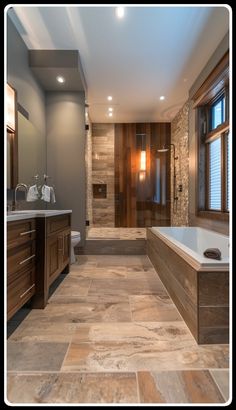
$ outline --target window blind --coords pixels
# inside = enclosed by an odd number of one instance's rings
[[[230,139],[229,132],[226,137],[226,146],[227,164],[227,174],[226,179],[227,177],[226,186],[226,206],[227,210],[229,210],[230,204],[230,145]]]
[[[209,209],[214,210],[221,210],[221,137],[209,143]]]

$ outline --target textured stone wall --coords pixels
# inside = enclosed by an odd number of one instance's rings
[[[173,197],[174,197],[173,188],[174,162],[173,159],[173,147],[171,147],[171,226],[187,226],[189,223],[188,211],[189,195],[189,152],[188,148],[189,130],[189,101],[187,101],[174,118],[171,123],[171,143],[175,144],[175,151],[178,158],[176,162],[176,188],[178,199],[174,204]],[[178,188],[179,184],[182,184],[183,192],[178,192]]]
[[[114,190],[114,124],[94,123],[92,126],[92,184],[107,184],[107,198],[92,198],[92,206],[93,226],[114,227],[115,223],[115,213]],[[90,195],[93,195],[92,191]]]
[[[89,128],[86,132],[85,152],[86,174],[86,220],[88,220],[91,226],[93,222],[92,198],[92,125],[89,118],[88,114],[87,112],[86,119],[86,123],[89,127]]]

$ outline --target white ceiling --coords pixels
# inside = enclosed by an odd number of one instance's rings
[[[224,7],[203,6],[199,7],[195,6],[183,7],[133,6],[125,7],[125,15],[123,19],[117,19],[114,6],[63,6],[59,7],[47,6],[32,7],[26,6],[13,6],[14,11],[8,10],[22,37],[29,49],[75,49],[79,50],[81,60],[88,88],[87,100],[89,104],[89,112],[92,122],[143,122],[170,121],[175,115],[187,99],[189,89],[220,42],[229,29],[229,10]],[[110,105],[106,99],[109,94],[113,96],[112,105],[114,109],[114,114],[112,118],[108,117],[107,110]],[[166,97],[164,101],[158,100],[162,94]]]

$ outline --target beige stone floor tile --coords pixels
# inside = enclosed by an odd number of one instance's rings
[[[50,316],[45,317],[43,321],[41,317],[39,317],[33,315],[28,320],[24,320],[11,335],[8,339],[8,341],[27,342],[58,342],[69,343],[71,340],[75,332],[79,327],[79,323],[58,321],[53,319],[52,317],[50,321]]]
[[[71,297],[69,296],[86,296],[90,287],[91,283],[91,279],[87,278],[76,278],[78,277],[68,275],[68,277],[63,280],[63,281],[53,294],[51,297],[52,298],[59,295]]]
[[[81,324],[80,329],[74,333],[73,340],[74,343],[87,342],[95,343],[100,342],[104,343],[107,342],[119,342],[130,343],[131,347],[136,344],[153,344],[158,343],[164,350],[168,350],[167,348],[168,342],[171,346],[178,342],[178,345],[195,346],[196,343],[188,328],[184,322],[174,321],[176,322],[145,322],[119,323],[118,327],[115,323],[95,323]]]
[[[12,403],[78,403],[138,403],[136,376],[135,373],[72,373],[52,373],[42,374],[8,374],[8,386],[7,398]]]
[[[138,265],[142,266],[143,265],[147,265],[152,266],[149,260],[146,255],[97,255],[97,266],[99,267],[112,266],[127,266]]]
[[[117,266],[113,266],[115,267],[106,267],[108,268],[100,267],[95,267],[88,269],[79,269],[71,271],[70,276],[70,277],[77,276],[82,278],[99,279],[110,279],[115,278],[113,279],[122,278],[126,278],[126,267],[122,266],[123,267]]]
[[[133,321],[147,321],[152,322],[156,321],[160,322],[165,321],[182,321],[182,318],[179,313],[177,309],[168,295],[132,295],[129,296],[131,312]]]
[[[93,302],[90,297],[85,298],[81,298],[80,302],[78,298],[75,303],[49,303],[44,310],[39,309],[35,309],[28,315],[27,322],[32,321],[37,321],[37,323],[43,323],[47,322],[56,323],[72,323],[95,322],[131,322],[131,317],[130,308],[128,300],[127,301]],[[56,298],[51,298],[52,302]]]
[[[132,279],[112,279],[114,280],[108,279],[104,280],[100,279],[93,279],[88,293],[89,295],[102,293],[106,295],[109,294],[118,294],[120,293],[128,295],[137,294],[166,294],[166,291],[162,283],[159,279],[150,279],[142,279],[138,280]]]
[[[141,403],[200,403],[223,403],[224,400],[218,388],[212,379],[208,370],[191,370],[189,371],[172,371],[150,372],[138,372],[138,382],[140,399]]]
[[[228,351],[227,346],[223,345],[222,346],[210,345],[199,347],[190,340],[181,340],[175,339],[155,341],[147,343],[130,341],[124,342],[113,341],[113,342],[82,343],[72,342],[69,348],[65,359],[62,366],[62,371],[135,371],[146,370],[153,371],[174,369],[172,370],[193,369],[218,368],[226,368],[228,365]]]
[[[36,342],[20,342],[8,341],[7,346],[7,367],[8,371],[59,371],[68,348],[69,343],[58,343]]]
[[[110,295],[96,294],[96,295],[76,296],[72,296],[68,298],[67,296],[57,296],[51,297],[48,301],[48,305],[51,304],[64,304],[85,303],[105,304],[114,303],[129,303],[129,299],[128,295],[116,294],[118,295]],[[29,314],[26,318],[26,321],[29,316]]]
[[[224,398],[225,402],[228,401],[229,397],[229,370],[226,370],[216,369],[214,370],[210,370],[210,373],[212,377],[217,385],[221,393]]]

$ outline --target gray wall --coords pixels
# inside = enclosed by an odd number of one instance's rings
[[[7,80],[17,91],[17,100],[29,114],[29,119],[34,126],[39,130],[42,135],[43,141],[41,142],[45,144],[45,93],[38,83],[28,64],[28,50],[26,46],[15,27],[10,18],[8,16],[7,23]]]
[[[229,231],[229,226],[228,222],[226,222],[205,218],[201,218],[195,215],[196,207],[196,185],[197,165],[196,161],[197,145],[196,114],[196,110],[193,109],[193,104],[191,98],[220,60],[229,48],[229,34],[227,34],[219,45],[198,77],[192,86],[189,91],[190,102],[189,119],[189,224],[193,226],[200,226],[204,228],[211,229],[224,234],[228,235]]]
[[[46,137],[45,114],[45,94],[30,68],[28,62],[28,49],[15,27],[10,18],[8,16],[7,23],[7,82],[17,90],[17,100],[21,105],[29,114],[29,121],[19,113],[18,116],[18,181],[30,184],[34,181],[30,178],[37,173],[42,176],[46,171]],[[21,202],[22,209],[45,209],[45,201],[40,200],[32,203]],[[8,193],[8,199],[12,198],[11,189]]]
[[[86,216],[85,201],[86,196],[85,173],[85,97],[84,92],[53,92],[46,92],[46,121],[47,143],[47,174],[53,178],[48,182],[55,184],[56,190],[56,198],[57,202],[53,205],[48,205],[48,208],[55,209],[72,209],[72,230],[77,230],[81,232],[81,241],[80,245],[83,245],[85,237],[85,220]]]

